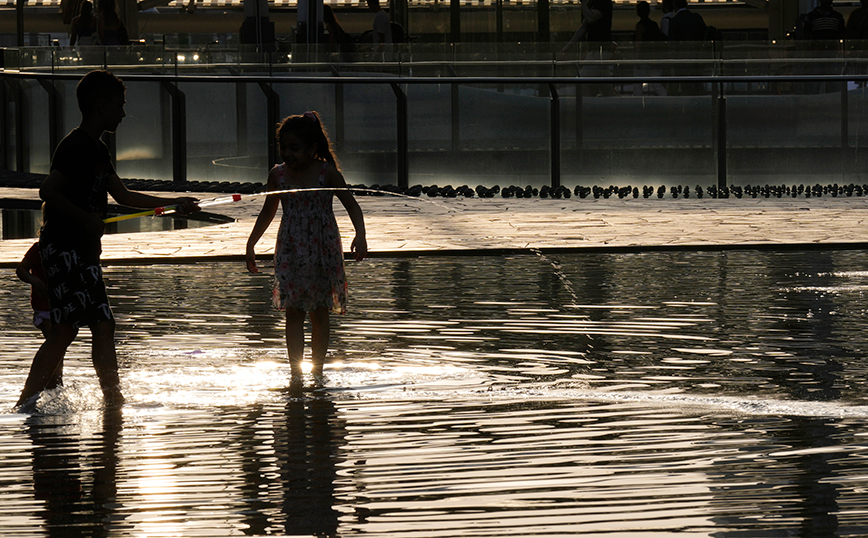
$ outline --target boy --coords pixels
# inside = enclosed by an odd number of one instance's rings
[[[50,173],[40,188],[40,196],[45,203],[45,220],[39,241],[42,260],[49,286],[52,327],[48,337],[36,354],[22,392],[16,406],[21,406],[48,386],[50,380],[61,377],[64,354],[82,325],[88,325],[92,335],[92,359],[107,405],[121,405],[124,400],[120,390],[114,336],[115,322],[109,304],[100,264],[101,242],[109,192],[117,203],[133,207],[152,208],[175,204],[184,212],[198,211],[196,198],[184,197],[168,199],[127,190],[113,168],[107,147],[100,139],[104,132],[114,132],[124,117],[125,89],[123,82],[108,71],[98,70],[86,74],[77,85],[76,94],[82,117],[80,125],[69,133],[58,145],[52,160]]]

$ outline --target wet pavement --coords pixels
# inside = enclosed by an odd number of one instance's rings
[[[817,247],[828,248],[863,248],[868,227],[868,197],[763,198],[598,198],[438,198],[385,195],[357,197],[365,216],[369,249],[372,257],[413,256],[427,254],[465,254],[481,251],[491,253],[532,250],[642,250]],[[239,201],[208,207],[208,211],[236,219],[232,223],[182,230],[105,235],[103,239],[103,259],[106,264],[179,262],[243,258],[248,235],[263,201],[263,196],[247,195]],[[0,267],[17,263],[33,239],[0,241]],[[0,198],[38,200],[36,188],[0,187]],[[347,250],[354,231],[344,210],[336,201],[336,213]],[[258,245],[257,253],[265,257],[272,253],[277,226],[277,218]],[[225,193],[205,192],[191,194],[202,200],[227,197]],[[153,194],[172,196],[164,191]]]

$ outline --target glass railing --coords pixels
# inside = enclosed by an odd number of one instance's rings
[[[121,177],[206,181],[263,182],[269,166],[278,159],[272,133],[274,124],[284,115],[316,109],[330,128],[348,181],[355,184],[530,184],[743,184],[858,180],[868,138],[868,58],[861,47],[836,43],[821,49],[792,44],[743,43],[723,45],[705,42],[681,46],[587,45],[562,55],[551,44],[493,45],[413,45],[346,57],[316,47],[289,46],[263,54],[251,48],[225,46],[187,47],[171,44],[151,47],[70,49],[48,47],[4,50],[6,108],[3,114],[3,164],[6,169],[46,173],[54,143],[79,120],[74,97],[75,81],[90,69],[107,67],[126,80],[127,115],[113,142]]]

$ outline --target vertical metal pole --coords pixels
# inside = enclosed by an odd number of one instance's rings
[[[551,96],[550,128],[551,130],[551,153],[550,157],[551,163],[551,188],[558,188],[561,184],[560,178],[561,168],[561,157],[560,152],[561,148],[560,137],[560,110],[559,95],[555,84],[549,82],[549,88]]]
[[[396,96],[397,114],[397,153],[396,157],[397,163],[397,186],[406,190],[409,186],[408,139],[408,111],[407,96],[398,83],[390,83],[392,89]]]
[[[408,0],[391,0],[389,3],[390,8],[389,12],[391,21],[400,24],[403,28],[405,32],[405,35],[410,35],[409,20]]]
[[[459,43],[461,38],[461,23],[460,0],[450,0],[450,28],[451,40],[453,44]]]
[[[460,148],[461,137],[460,136],[460,86],[456,83],[451,83],[451,146],[453,157],[457,162],[457,155]]]
[[[723,85],[713,85],[713,87],[718,88],[716,103],[716,118],[717,130],[716,135],[717,157],[717,184],[718,188],[724,188],[727,184],[727,140],[726,117],[726,100]]]
[[[240,156],[246,154],[248,146],[248,121],[247,98],[247,88],[245,83],[240,82],[236,82],[235,86],[236,92],[236,100],[235,104],[236,112],[236,140],[237,152]]]
[[[344,85],[341,81],[334,84],[335,98],[335,115],[334,138],[337,143],[343,143],[345,136],[345,123],[344,90]],[[340,77],[339,71],[333,66],[330,67],[332,74],[336,77]]]
[[[16,0],[16,18],[17,40],[17,47],[25,47],[24,38],[24,7],[26,3],[26,0]]]
[[[8,110],[10,101],[7,89],[7,84],[5,78],[0,78],[0,108],[0,136],[0,141],[8,141],[10,132],[9,127]],[[9,169],[9,157],[8,155],[9,143],[3,142],[0,148],[0,168],[5,169]]]
[[[59,124],[62,118],[59,92],[53,82],[45,79],[39,79],[39,84],[46,90],[47,94],[49,109],[48,117],[49,127],[49,138],[50,152],[52,153],[59,143],[61,138],[60,133],[60,128]]]
[[[236,134],[236,151],[237,155],[243,155],[247,153],[248,139],[248,125],[247,102],[247,88],[246,83],[240,82],[235,82],[235,112]],[[227,69],[232,76],[237,76],[241,73],[232,66]]]
[[[280,104],[279,95],[275,92],[270,84],[260,82],[259,85],[266,97],[267,103],[267,121],[268,129],[267,131],[269,167],[279,162],[278,148],[274,130],[280,119]]]
[[[847,155],[847,151],[849,147],[849,107],[848,82],[843,80],[841,90],[841,164],[844,169],[842,173],[848,172],[850,167]]]
[[[496,43],[500,44],[504,42],[503,27],[503,0],[496,0],[495,8],[496,18]]]
[[[18,80],[14,79],[8,79],[11,88],[12,100],[15,106],[14,120],[15,138],[15,149],[16,171],[23,172],[29,171],[27,165],[28,158],[27,151],[27,147],[25,143],[24,120],[24,116],[25,98],[22,86]]]
[[[538,31],[539,35],[538,42],[547,43],[550,41],[550,29],[549,0],[537,0],[538,14]]]
[[[344,143],[346,138],[345,119],[345,110],[344,83],[338,82],[335,86],[335,137],[338,142],[342,144]]]
[[[576,100],[575,109],[576,123],[575,127],[576,135],[576,150],[581,152],[583,148],[583,98],[581,85],[577,85],[576,90]]]
[[[183,183],[187,181],[187,162],[186,139],[186,107],[185,94],[176,86],[170,82],[163,81],[162,85],[171,98],[172,104],[171,112],[172,126],[172,139],[173,181],[177,183]]]

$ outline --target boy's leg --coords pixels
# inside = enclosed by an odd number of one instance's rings
[[[328,348],[330,336],[330,324],[329,309],[324,306],[310,312],[311,326],[312,370],[313,375],[322,377],[324,363]]]
[[[53,380],[59,379],[62,372],[62,363],[66,350],[77,334],[77,330],[72,324],[64,323],[55,323],[49,336],[36,353],[27,379],[16,406],[20,406],[36,394],[49,387]]]
[[[90,325],[92,336],[92,359],[104,396],[105,401],[107,405],[119,405],[123,403],[124,399],[121,393],[114,336],[115,328],[115,323],[113,319],[98,322]]]
[[[47,380],[45,388],[48,389],[53,389],[62,385],[63,362],[62,360],[55,369],[53,375]],[[52,324],[49,317],[45,317],[37,327],[42,333],[46,341],[49,337],[51,332]]]
[[[287,308],[286,313],[286,323],[285,330],[287,350],[291,368],[291,375],[294,377],[301,376],[302,372],[301,365],[302,365],[304,349],[304,326],[305,312],[292,308]]]

